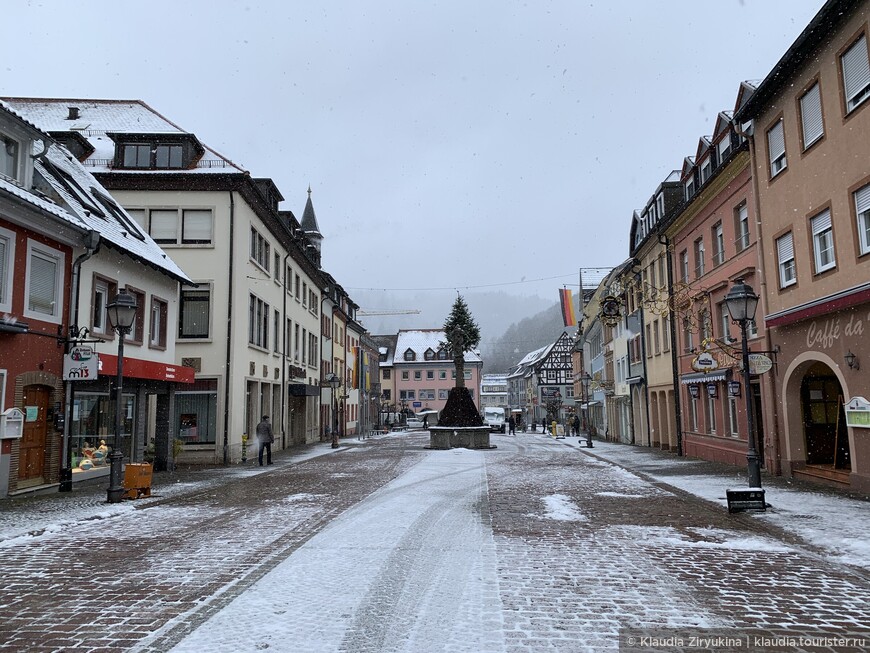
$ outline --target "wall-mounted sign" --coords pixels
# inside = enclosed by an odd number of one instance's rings
[[[718,360],[710,353],[705,351],[697,355],[692,361],[691,366],[694,370],[699,372],[716,370],[720,367]]]
[[[857,396],[851,398],[844,406],[847,426],[862,428],[870,428],[870,403],[863,397]]]
[[[730,397],[741,397],[741,385],[739,381],[728,381],[728,393]]]
[[[692,398],[698,398],[700,394],[699,386],[696,384],[692,384],[688,386],[689,393]]]
[[[748,357],[749,359],[749,372],[753,375],[760,375],[772,369],[772,362],[770,358],[763,354],[750,353]]]
[[[63,380],[68,381],[81,381],[96,380],[98,375],[99,363],[99,357],[90,346],[76,346],[71,348],[69,353],[64,356],[63,363]]]

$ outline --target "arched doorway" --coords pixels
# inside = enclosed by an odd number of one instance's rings
[[[52,388],[42,385],[28,385],[23,388],[23,403],[25,415],[25,421],[22,437],[19,442],[19,462],[18,473],[19,485],[27,486],[36,483],[42,482],[45,468],[48,425],[48,417]]]
[[[850,452],[847,428],[845,422],[843,404],[843,391],[839,381],[831,369],[823,363],[817,361],[807,369],[800,386],[801,408],[804,430],[804,439],[807,465],[822,466],[837,469],[851,469]]]

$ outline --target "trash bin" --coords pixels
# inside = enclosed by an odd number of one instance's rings
[[[151,487],[153,468],[151,463],[130,463],[125,466],[124,481],[125,497],[129,499],[135,499],[151,496]]]

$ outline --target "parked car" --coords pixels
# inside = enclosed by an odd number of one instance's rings
[[[407,429],[423,429],[424,425],[423,420],[418,418],[408,418],[406,423]]]
[[[491,431],[505,433],[505,412],[503,408],[499,407],[486,407],[484,410],[484,422],[489,426]]]

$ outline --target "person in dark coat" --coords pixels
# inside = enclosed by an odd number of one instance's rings
[[[513,415],[511,415],[508,421],[509,430],[509,434],[513,435],[517,435],[515,430],[516,426],[516,421]]]
[[[574,435],[579,436],[580,434],[580,421],[579,416],[575,414],[574,418],[573,419],[573,425]]]
[[[269,419],[269,415],[264,415],[261,421],[256,428],[256,433],[259,443],[259,447],[258,456],[259,466],[263,466],[263,454],[265,449],[267,456],[267,465],[273,465],[271,446],[274,441],[273,431]]]

